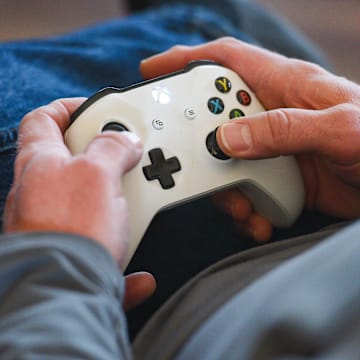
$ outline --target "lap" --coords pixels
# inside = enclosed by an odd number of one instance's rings
[[[351,226],[339,225],[315,233],[279,243],[275,243],[237,254],[218,263],[202,272],[173,296],[149,322],[134,341],[135,358],[157,358],[159,353],[163,358],[195,358],[202,357],[211,359],[224,358],[248,358],[252,357],[267,358],[276,355],[281,356],[299,356],[312,353],[320,357],[357,359],[359,355],[358,338],[360,332],[359,311],[359,300],[360,288],[356,280],[360,275],[357,255],[360,249],[359,235],[360,223],[356,222]]]
[[[37,40],[0,44],[0,78],[2,82],[0,89],[0,214],[2,214],[5,201],[13,176],[13,164],[16,151],[17,127],[21,119],[28,111],[61,97],[88,96],[105,86],[123,87],[140,80],[139,63],[143,59],[177,44],[195,45],[224,36],[230,36],[266,46],[269,39],[254,31],[256,12],[253,7],[236,8],[237,16],[228,16],[221,11],[217,12],[209,5],[207,10],[199,0],[197,6],[171,6],[108,22],[63,36]],[[135,332],[163,301],[187,280],[207,266],[227,256],[256,245],[249,239],[239,239],[231,224],[231,220],[214,208],[207,198],[159,215],[152,224],[129,270],[146,269],[153,272],[159,281],[159,288],[155,296],[144,307],[129,314],[129,321]],[[280,239],[315,229],[333,220],[318,218],[311,222],[313,214],[305,215],[290,232],[276,232],[275,238]],[[283,35],[282,50],[293,48],[295,42],[299,57],[307,58],[309,53],[307,45],[283,34],[281,26],[273,36],[278,39]],[[154,257],[152,249],[159,249]],[[248,17],[250,12],[253,19],[251,23]],[[257,15],[263,17],[264,13],[260,11]],[[150,249],[153,256],[148,256]]]

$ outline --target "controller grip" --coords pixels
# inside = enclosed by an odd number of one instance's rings
[[[305,192],[302,176],[295,159],[292,157],[280,157],[276,159],[272,159],[272,164],[277,175],[269,181],[269,177],[263,183],[259,177],[239,184],[239,188],[251,202],[256,212],[257,212],[269,220],[275,227],[290,227],[296,220],[302,211],[304,206]],[[277,163],[280,166],[276,169]]]

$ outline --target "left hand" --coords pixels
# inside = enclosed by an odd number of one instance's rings
[[[59,99],[46,106],[36,109],[25,116],[19,127],[18,152],[15,163],[14,180],[6,204],[4,215],[4,232],[39,231],[72,233],[86,237],[100,244],[113,256],[117,263],[121,266],[126,256],[129,238],[127,204],[126,199],[122,191],[122,176],[138,162],[142,153],[142,146],[139,139],[128,133],[120,133],[109,131],[95,137],[83,154],[72,156],[64,143],[64,133],[68,126],[71,114],[85,99]],[[139,273],[126,277],[126,290],[124,306],[128,308],[134,306],[152,294],[155,288],[155,281],[151,274]]]
[[[153,294],[156,288],[156,282],[154,277],[150,273],[144,272],[137,272],[125,276],[125,295],[123,304],[125,311],[129,310],[135,307],[140,304],[148,298]]]

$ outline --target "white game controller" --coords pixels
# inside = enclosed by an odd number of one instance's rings
[[[95,136],[105,130],[125,130],[137,133],[144,145],[144,154],[138,165],[123,178],[124,192],[129,203],[131,239],[130,248],[125,266],[127,266],[153,218],[159,211],[225,188],[236,186],[250,199],[256,211],[266,217],[276,227],[288,227],[296,220],[303,208],[304,198],[304,190],[303,181],[295,159],[290,156],[259,160],[251,160],[231,159],[221,152],[215,141],[215,128],[233,118],[265,111],[252,92],[236,73],[229,69],[209,61],[198,61],[189,64],[184,70],[122,89],[112,88],[105,88],[88,99],[72,116],[72,123],[65,136],[67,146],[73,154],[81,153]]]

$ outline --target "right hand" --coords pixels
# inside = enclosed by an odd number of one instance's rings
[[[316,65],[293,59],[229,38],[224,38],[207,44],[193,47],[178,46],[164,53],[146,60],[142,64],[142,71],[146,78],[181,69],[191,60],[210,59],[230,68],[239,74],[254,92],[265,107],[269,111],[231,121],[222,126],[218,132],[218,142],[223,151],[230,156],[245,159],[269,158],[281,155],[296,155],[304,179],[306,194],[305,204],[308,209],[315,209],[327,214],[348,219],[360,217],[360,86],[345,79],[334,75]],[[271,235],[271,226],[267,220],[252,212],[247,201],[239,192],[231,191],[222,194],[218,203],[235,218],[241,219],[260,240],[267,240]],[[255,215],[257,220],[251,221]]]

